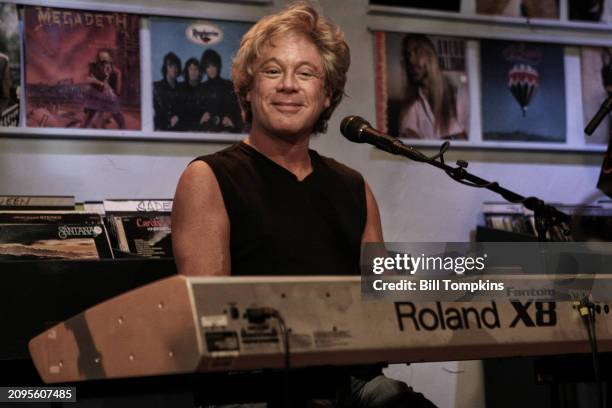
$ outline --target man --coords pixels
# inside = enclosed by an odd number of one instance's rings
[[[176,129],[184,131],[196,131],[201,129],[201,119],[203,115],[203,106],[202,75],[199,62],[195,57],[191,57],[186,61],[183,73],[184,80],[179,86],[179,99],[180,103],[179,110],[179,123]]]
[[[182,66],[180,58],[174,52],[169,52],[164,57],[161,71],[163,76],[161,80],[154,82],[153,87],[154,113],[154,124],[156,130],[173,130],[177,124],[179,119],[178,115],[179,93],[177,79],[181,72]]]
[[[204,103],[204,113],[201,119],[202,130],[216,132],[228,132],[237,133],[242,131],[243,125],[241,115],[241,111],[234,91],[232,81],[220,77],[222,64],[220,55],[211,48],[203,52],[200,61],[201,70],[206,74],[207,80],[203,83],[202,88]]]
[[[405,36],[402,42],[402,55],[407,82],[406,96],[398,118],[398,133],[400,137],[431,139],[467,139],[467,133],[460,120],[463,116],[459,111],[466,103],[458,103],[458,93],[456,88],[443,73],[438,60],[438,55],[432,42],[426,36],[410,34]]]
[[[323,157],[308,148],[311,134],[325,131],[328,119],[342,98],[350,59],[349,50],[338,27],[322,17],[310,6],[298,3],[277,14],[262,19],[244,36],[233,66],[233,81],[251,131],[244,141],[215,154],[199,158],[190,164],[181,177],[176,192],[172,216],[174,252],[179,272],[188,275],[212,275],[359,274],[360,242],[383,242],[379,211],[371,191],[359,173],[331,159]],[[351,378],[349,387],[340,393],[339,406],[372,407],[398,407],[407,402],[417,402],[412,407],[433,405],[419,405],[425,398],[409,391],[405,384],[378,375],[373,378]]]
[[[81,127],[86,128],[92,127],[105,128],[108,114],[114,119],[119,129],[125,129],[125,120],[121,112],[120,100],[119,98],[122,88],[122,75],[120,70],[114,65],[110,50],[106,49],[100,49],[97,54],[96,61],[89,64],[89,70],[86,82],[90,85],[89,92],[84,102],[85,118]]]

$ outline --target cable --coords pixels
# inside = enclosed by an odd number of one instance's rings
[[[289,398],[290,394],[289,392],[290,388],[289,382],[290,364],[290,354],[289,331],[287,328],[284,320],[279,312],[276,310],[273,316],[278,321],[281,332],[283,337],[284,347],[284,389],[284,396],[285,408],[289,408],[291,407]]]
[[[289,381],[290,367],[290,354],[289,331],[281,314],[278,310],[267,307],[262,307],[258,308],[250,308],[245,311],[245,318],[252,323],[263,323],[268,319],[273,318],[278,321],[284,344],[284,358],[283,389],[283,399],[285,408],[291,408],[290,399],[290,385]]]
[[[597,404],[598,408],[603,408],[603,390],[600,375],[596,334],[595,319],[595,305],[586,298],[579,302],[576,302],[576,306],[581,317],[586,326],[591,350],[594,374],[594,378],[597,389],[596,397],[597,395]]]

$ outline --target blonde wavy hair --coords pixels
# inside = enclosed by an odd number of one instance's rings
[[[295,34],[303,35],[310,39],[317,48],[322,58],[325,72],[325,86],[330,96],[330,106],[322,112],[313,129],[314,133],[324,133],[327,128],[327,122],[344,96],[344,88],[346,81],[346,74],[350,65],[350,52],[340,28],[335,24],[317,12],[313,6],[306,2],[300,1],[291,4],[286,8],[278,13],[263,18],[252,27],[243,37],[238,52],[233,61],[232,76],[235,91],[245,114],[245,121],[250,124],[252,120],[252,113],[250,104],[247,100],[247,95],[253,83],[255,62],[262,54],[264,48],[271,44],[273,38],[280,35]]]
[[[407,34],[402,41],[402,57],[408,85],[406,96],[406,105],[410,106],[418,100],[419,96],[419,87],[425,85],[429,91],[428,100],[435,118],[435,124],[436,130],[443,134],[447,133],[450,127],[452,120],[457,118],[456,103],[456,92],[449,80],[445,78],[442,70],[439,64],[438,55],[431,40],[424,35],[416,34]],[[425,67],[427,74],[424,80],[424,84],[415,83],[410,76],[408,67],[410,63],[407,58],[408,54],[408,50],[411,45],[415,47],[417,51],[418,58],[425,61]]]

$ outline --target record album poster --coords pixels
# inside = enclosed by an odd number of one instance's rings
[[[606,154],[605,154],[597,184],[598,189],[605,193],[607,196],[612,198],[612,138],[609,142]]]
[[[153,84],[154,129],[160,131],[172,131],[242,133],[245,129],[240,107],[231,82],[231,71],[232,59],[239,47],[241,39],[253,23],[225,21],[208,21],[166,18],[151,18],[151,64]]]
[[[461,0],[370,0],[370,5],[380,5],[398,7],[413,8],[446,11],[452,11],[456,12],[460,11]]]
[[[19,20],[15,4],[8,4],[0,3],[0,126],[19,126],[20,74],[20,39]]]
[[[508,16],[514,17],[537,18],[559,19],[559,0],[476,0],[476,7],[477,13],[482,14]]]
[[[108,13],[40,7],[25,7],[25,67],[27,114],[27,125],[33,127],[89,128],[137,130],[141,129],[140,83],[139,16],[122,13]]]
[[[377,129],[400,138],[444,140],[467,140],[469,133],[469,104],[468,83],[466,69],[466,41],[460,38],[386,32],[374,32],[375,53]]]
[[[568,16],[570,20],[593,22],[600,22],[607,23],[612,22],[612,0],[569,0],[568,7]]]
[[[564,73],[564,50],[562,45],[488,40],[482,40],[480,48],[482,91],[483,140],[489,141],[556,142],[566,142],[565,86]]]
[[[612,48],[598,47],[583,47],[581,50],[581,71],[583,114],[584,122],[585,126],[595,115],[602,104],[612,92]],[[612,124],[609,114],[599,125],[593,134],[590,136],[585,135],[585,144],[607,144],[612,130]]]

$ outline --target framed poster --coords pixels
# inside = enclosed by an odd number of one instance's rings
[[[566,143],[566,116],[564,64],[564,49],[563,45],[523,42],[488,40],[481,40],[480,45],[482,127],[483,141],[524,142]]]
[[[25,80],[27,109],[26,116],[27,127],[87,128],[127,130],[141,130],[139,17],[131,14],[88,11],[26,6],[24,10],[25,32]]]
[[[412,139],[435,140],[467,140],[469,133],[469,101],[466,68],[465,41],[459,38],[407,33],[399,33],[375,31],[377,127],[382,131],[396,137]]]
[[[369,0],[369,5],[374,5],[398,7],[442,11],[460,12],[461,0]]]
[[[151,18],[151,74],[153,81],[153,110],[155,131],[225,133],[243,133],[245,127],[237,97],[234,92],[231,77],[232,58],[239,48],[241,38],[253,23],[207,20],[195,20],[164,18]]]
[[[559,19],[559,9],[558,0],[476,0],[476,13],[481,14],[516,17],[536,18]]]
[[[612,0],[568,0],[568,20],[575,21],[595,22],[608,23],[612,22]]]
[[[19,126],[20,92],[20,70],[21,66],[20,61],[20,35],[19,22],[16,5],[0,3],[0,127],[13,126]]]
[[[604,47],[581,47],[581,74],[582,94],[583,116],[585,125],[595,116],[601,105],[612,92],[612,48]],[[610,135],[612,132],[612,122],[608,114],[590,137],[585,135],[585,144],[595,144],[606,145],[610,139]]]

